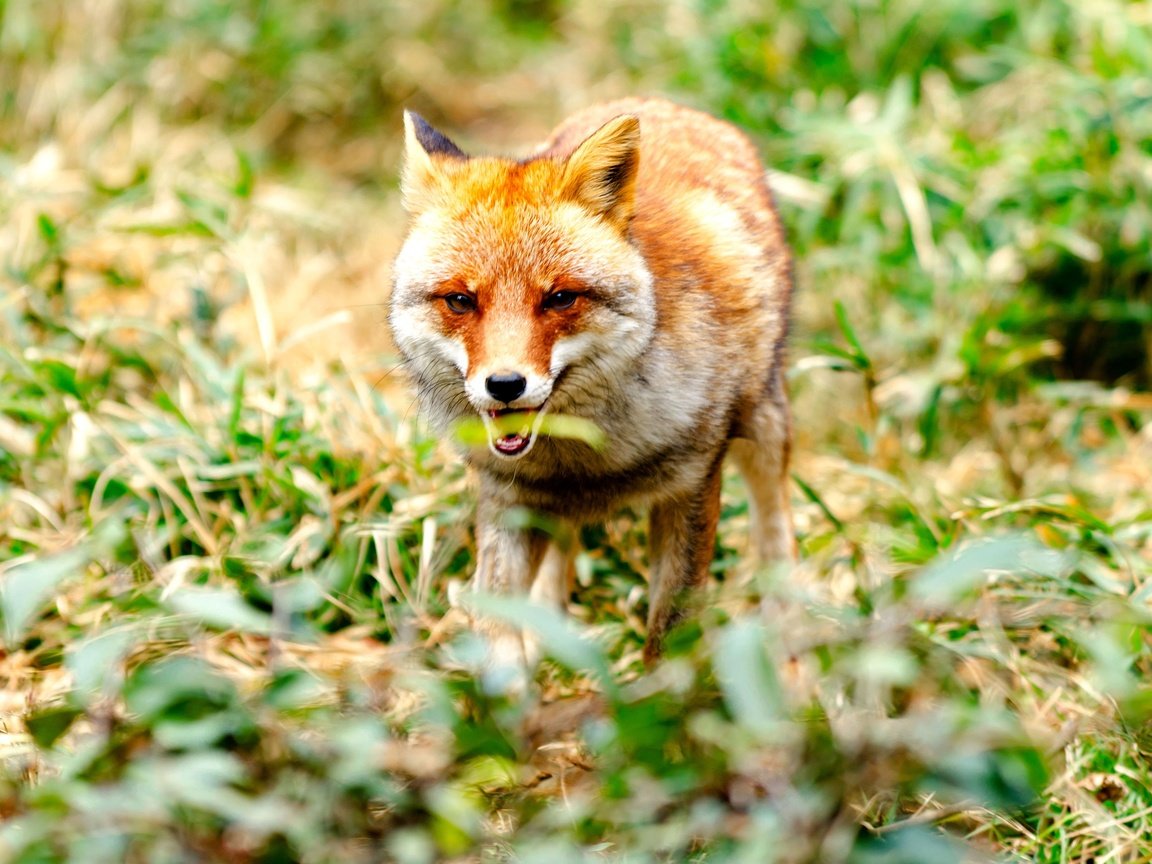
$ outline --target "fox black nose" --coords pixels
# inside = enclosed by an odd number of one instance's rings
[[[524,376],[516,372],[499,372],[489,376],[485,382],[487,390],[492,397],[504,403],[510,403],[521,396],[525,392],[527,383]]]

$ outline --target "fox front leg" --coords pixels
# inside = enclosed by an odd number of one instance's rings
[[[650,572],[648,633],[644,649],[644,661],[649,666],[661,656],[667,633],[684,618],[693,592],[706,581],[712,557],[719,518],[722,454],[715,459],[699,484],[688,494],[659,502],[652,507],[650,518]]]
[[[533,543],[531,531],[509,524],[507,510],[496,505],[482,493],[476,524],[477,562],[472,588],[479,593],[494,595],[527,596],[530,587],[533,565]],[[522,633],[514,626],[483,616],[476,616],[473,625],[490,643],[490,665],[495,668],[527,669],[530,659],[527,655]]]
[[[535,533],[532,541],[533,579],[529,595],[533,602],[552,608],[562,613],[566,611],[568,599],[573,585],[575,529],[568,525],[559,525],[551,534]]]
[[[526,596],[533,602],[565,613],[571,588],[574,556],[575,526],[558,522],[551,533],[509,525],[507,510],[489,505],[481,507],[477,522],[478,560],[474,583],[475,590],[486,593]],[[476,626],[492,643],[494,666],[515,664],[527,668],[534,666],[540,655],[538,640],[533,634],[486,619],[477,619]]]

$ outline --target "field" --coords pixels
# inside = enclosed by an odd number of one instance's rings
[[[0,0],[0,862],[231,862],[650,861],[931,864],[980,861],[1109,864],[1152,861],[1152,3],[1117,0],[879,0],[875,2],[656,0],[315,0]],[[503,600],[494,611],[536,629],[548,653],[529,698],[507,693],[478,663],[484,649],[451,602],[471,573],[473,493],[450,442],[434,439],[415,415],[385,330],[390,261],[405,226],[396,191],[403,106],[417,109],[471,152],[523,152],[575,107],[631,93],[660,93],[735,121],[760,145],[799,264],[789,379],[796,411],[793,499],[802,560],[794,572],[756,572],[746,560],[746,494],[729,476],[709,602],[651,674],[641,669],[646,569],[642,512],[586,529],[569,622]]]

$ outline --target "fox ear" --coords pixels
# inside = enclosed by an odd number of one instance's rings
[[[425,208],[430,196],[439,185],[443,173],[439,162],[442,158],[463,159],[468,158],[451,140],[436,130],[415,112],[405,110],[404,114],[405,136],[405,152],[401,183],[402,198],[406,209],[414,214]]]
[[[632,115],[622,115],[608,122],[581,143],[568,159],[562,181],[564,194],[583,205],[593,212],[621,225],[626,224],[633,214],[635,185],[639,159],[640,126],[638,118]]]

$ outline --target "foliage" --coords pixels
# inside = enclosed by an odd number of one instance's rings
[[[663,860],[788,862],[1145,861],[1152,857],[1149,399],[1152,248],[1152,31],[1143,4],[1000,0],[866,3],[562,2],[558,0],[253,2],[0,2],[0,442],[0,765],[0,861],[218,861]],[[714,585],[658,670],[640,670],[644,601],[643,523],[634,513],[584,531],[572,623],[496,598],[490,611],[532,625],[549,655],[528,695],[478,664],[484,650],[451,600],[470,570],[470,493],[455,456],[413,421],[382,338],[386,264],[402,224],[393,196],[400,105],[418,106],[472,149],[525,146],[576,103],[654,89],[729,117],[761,143],[799,261],[791,380],[796,406],[795,511],[804,562],[793,573],[754,573],[744,561],[746,498],[735,476],[727,480]]]

